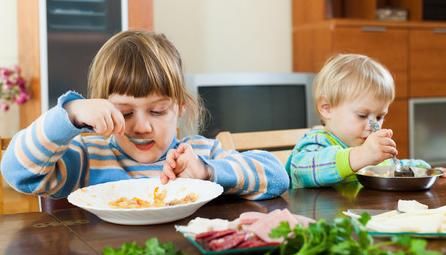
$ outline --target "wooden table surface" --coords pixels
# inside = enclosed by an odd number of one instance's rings
[[[395,209],[398,199],[416,200],[433,208],[446,205],[446,179],[440,179],[431,190],[412,192],[395,192],[360,189],[358,193],[354,185],[346,185],[342,188],[298,189],[290,191],[279,198],[263,201],[248,201],[229,196],[222,196],[202,207],[190,217],[171,223],[148,226],[127,226],[108,223],[101,220],[94,215],[78,208],[65,209],[56,211],[50,214],[44,213],[30,213],[0,216],[0,254],[101,254],[105,246],[119,247],[123,242],[135,241],[142,245],[147,238],[156,237],[162,242],[171,241],[180,249],[190,255],[199,254],[198,250],[179,233],[175,231],[174,224],[184,225],[195,217],[234,219],[244,212],[249,211],[267,212],[279,208],[288,208],[294,213],[303,215],[318,219],[322,218],[331,219],[341,215],[342,211],[355,208],[368,209]],[[446,239],[430,239],[429,247],[446,253]]]

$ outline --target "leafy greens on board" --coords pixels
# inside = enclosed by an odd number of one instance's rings
[[[371,218],[369,214],[363,213],[358,220],[350,218],[336,218],[332,224],[327,223],[323,218],[305,228],[297,224],[292,230],[287,222],[283,222],[276,228],[272,230],[270,236],[274,238],[283,237],[284,241],[280,245],[272,254],[289,255],[293,254],[300,255],[315,255],[319,254],[342,255],[441,255],[441,252],[430,251],[426,250],[426,240],[415,238],[405,235],[397,236],[393,236],[390,241],[375,243],[373,238],[367,231],[365,225]]]
[[[333,223],[327,223],[323,218],[305,228],[297,224],[292,230],[287,222],[283,222],[276,228],[272,230],[270,236],[276,238],[282,237],[285,239],[278,248],[267,254],[294,255],[391,255],[441,255],[440,252],[426,250],[426,240],[411,237],[406,235],[394,236],[388,241],[384,242],[374,243],[374,239],[367,231],[365,227],[366,223],[370,220],[370,215],[364,212],[358,220],[350,218],[335,218]],[[157,238],[151,238],[145,242],[145,247],[138,246],[135,242],[125,243],[119,248],[106,247],[103,252],[104,255],[185,255],[174,246],[171,242],[165,243],[160,243]]]
[[[136,244],[136,242],[125,243],[119,248],[115,249],[110,247],[106,247],[103,251],[103,255],[185,255],[180,251],[178,251],[174,245],[170,242],[164,243],[160,243],[157,238],[151,238],[146,241],[144,246],[142,247]]]

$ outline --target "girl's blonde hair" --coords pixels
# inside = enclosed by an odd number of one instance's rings
[[[372,59],[366,56],[358,54],[340,54],[330,57],[321,70],[316,76],[313,82],[314,96],[316,105],[323,96],[333,108],[346,100],[355,99],[365,94],[374,96],[377,99],[386,102],[393,102],[395,95],[394,81],[391,74],[383,65]]]
[[[154,94],[171,98],[180,106],[185,106],[186,112],[187,123],[190,127],[194,127],[197,121],[201,127],[202,114],[204,110],[199,99],[192,97],[186,88],[182,68],[182,61],[179,53],[175,47],[163,34],[141,31],[124,31],[115,35],[106,42],[101,48],[95,57],[90,67],[88,80],[89,98],[103,98],[107,99],[111,94],[117,94],[138,97],[144,97]]]

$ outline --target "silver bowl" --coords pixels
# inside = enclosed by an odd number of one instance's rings
[[[443,174],[442,170],[437,168],[429,169],[411,167],[415,176],[411,177],[395,177],[394,174],[395,169],[394,166],[369,166],[358,171],[356,175],[358,180],[364,187],[372,189],[394,191],[413,191],[430,189],[439,177]]]

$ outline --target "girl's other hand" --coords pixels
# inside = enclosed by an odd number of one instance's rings
[[[380,163],[387,159],[394,157],[399,153],[396,148],[396,144],[391,138],[393,134],[392,130],[388,129],[382,129],[370,134],[362,145],[352,148],[350,152],[350,164],[352,169],[356,171],[366,166],[371,165],[375,165]]]
[[[210,178],[208,169],[204,163],[194,152],[190,144],[183,143],[178,146],[178,149],[171,149],[166,156],[166,160],[163,167],[163,171],[160,177],[161,183],[166,184],[169,180],[173,180],[177,177],[193,178],[198,179],[202,179],[206,180]]]
[[[114,133],[123,135],[125,130],[125,121],[122,114],[112,103],[105,99],[77,99],[79,100],[74,100],[64,105],[65,110],[66,110],[71,121],[75,126],[80,128],[89,126],[97,133],[104,136],[108,136]]]

